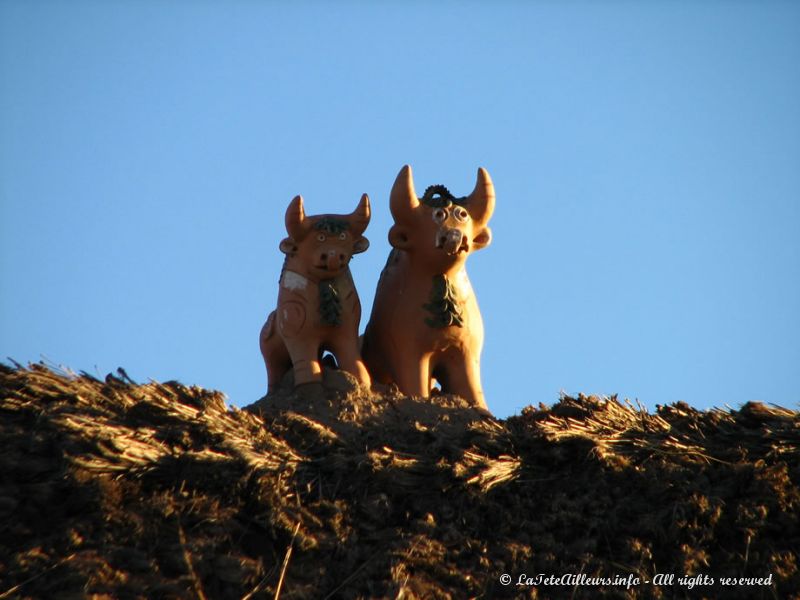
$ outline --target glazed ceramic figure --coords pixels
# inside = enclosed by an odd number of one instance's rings
[[[286,212],[285,221],[288,236],[280,244],[280,249],[286,256],[280,279],[277,307],[269,316],[260,333],[260,347],[267,367],[269,390],[273,389],[290,369],[294,368],[295,386],[322,380],[320,359],[324,351],[332,352],[340,368],[351,373],[364,385],[370,385],[370,378],[361,359],[358,344],[358,330],[361,313],[361,307],[348,264],[353,254],[364,252],[370,244],[363,234],[370,220],[370,206],[368,197],[365,193],[351,215],[329,215],[305,216],[302,196],[294,197]]]
[[[379,280],[372,313],[365,333],[362,354],[374,381],[395,382],[403,393],[428,397],[435,378],[444,393],[458,394],[479,407],[486,407],[480,380],[480,354],[483,342],[483,326],[477,302],[466,272],[466,261],[470,253],[485,247],[491,242],[491,233],[487,224],[493,212],[495,200],[493,184],[487,172],[479,168],[475,189],[468,197],[456,198],[443,186],[430,186],[420,200],[416,195],[410,166],[405,166],[400,172],[391,191],[390,206],[395,223],[388,234],[393,249]]]

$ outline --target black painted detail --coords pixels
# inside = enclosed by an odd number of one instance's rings
[[[448,207],[454,204],[461,206],[466,206],[467,202],[467,197],[456,198],[444,185],[434,185],[427,187],[420,201],[420,202],[434,208],[443,208]]]
[[[350,225],[349,221],[332,217],[323,217],[314,224],[314,230],[323,231],[330,235],[337,235],[349,229]]]
[[[442,328],[450,326],[463,327],[463,316],[458,306],[456,290],[444,274],[433,276],[433,283],[430,295],[430,302],[422,306],[432,315],[425,319],[426,324],[434,328]]]
[[[342,308],[338,290],[335,280],[332,279],[328,280],[321,280],[319,283],[319,307],[321,320],[324,325],[336,326],[341,325],[341,312]]]

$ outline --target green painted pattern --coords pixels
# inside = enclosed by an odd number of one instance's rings
[[[463,327],[463,316],[457,302],[456,290],[444,274],[433,276],[433,283],[430,295],[430,301],[422,306],[432,315],[424,320],[432,328],[442,328],[450,326]]]
[[[319,307],[321,320],[324,325],[336,326],[341,325],[341,312],[342,308],[338,290],[335,280],[332,279],[328,280],[321,280],[319,283]]]

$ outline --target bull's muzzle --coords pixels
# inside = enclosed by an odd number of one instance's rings
[[[350,258],[343,253],[333,249],[323,253],[320,257],[320,261],[319,266],[329,271],[335,272],[344,268],[347,264]]]
[[[449,255],[454,255],[462,251],[467,252],[469,248],[467,238],[461,230],[453,228],[438,230],[436,234],[435,243],[436,248],[442,249]]]

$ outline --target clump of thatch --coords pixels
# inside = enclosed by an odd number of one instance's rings
[[[656,415],[612,398],[564,397],[553,407],[530,408],[504,421],[469,407],[458,397],[442,396],[430,401],[404,397],[395,390],[371,395],[344,373],[327,370],[322,388],[293,391],[290,378],[272,395],[241,411],[227,407],[221,394],[173,382],[136,385],[122,371],[104,381],[33,365],[27,368],[0,366],[0,598],[98,597],[117,598],[453,598],[482,597],[581,598],[796,598],[800,583],[796,554],[800,544],[800,416],[796,411],[750,403],[736,411],[697,411],[683,404],[660,408]],[[582,574],[592,577],[637,576],[644,582],[658,573],[676,573],[673,586],[525,587],[500,583],[500,574]],[[689,591],[676,577],[695,575],[772,578],[769,586],[697,587]]]

